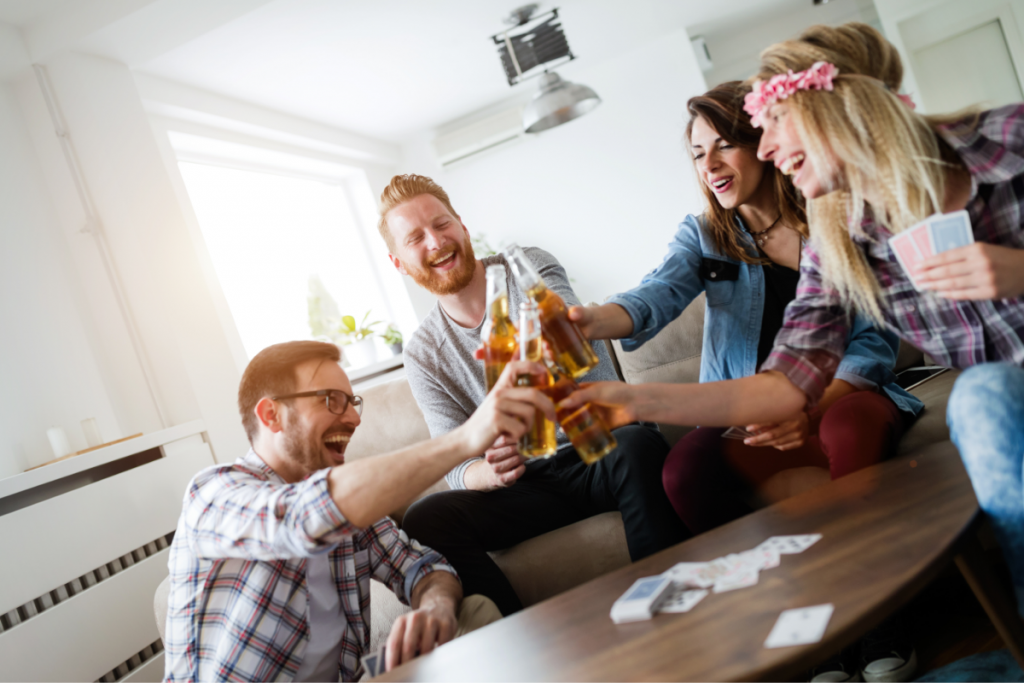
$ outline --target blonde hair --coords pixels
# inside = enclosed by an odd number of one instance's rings
[[[878,31],[862,23],[849,23],[838,27],[812,26],[797,39],[773,45],[762,52],[759,79],[767,80],[776,74],[806,70],[819,60],[831,63],[839,70],[831,92],[801,90],[785,100],[810,162],[822,180],[844,177],[845,188],[824,188],[829,193],[807,203],[809,229],[820,258],[824,283],[837,291],[843,304],[865,313],[880,323],[883,319],[878,299],[881,289],[863,253],[850,236],[866,237],[861,225],[868,208],[874,220],[896,234],[942,209],[948,167],[960,164],[956,154],[935,131],[938,125],[952,121],[952,117],[926,117],[915,113],[897,97],[904,70],[897,50]]]
[[[395,254],[395,243],[387,223],[387,215],[390,210],[418,196],[426,194],[433,196],[441,202],[453,217],[460,218],[452,206],[448,196],[441,186],[428,177],[414,174],[395,175],[382,192],[380,199],[380,217],[378,223],[378,230],[388,247],[390,253]]]

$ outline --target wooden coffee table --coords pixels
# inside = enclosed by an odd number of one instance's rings
[[[1012,612],[1013,601],[985,571],[974,529],[981,518],[972,488],[955,449],[948,442],[920,452],[914,460],[903,458],[872,467],[765,509],[594,580],[466,636],[374,680],[558,681],[563,680],[789,680],[859,637],[913,597],[954,557],[1019,661],[1024,661],[1020,623]],[[689,613],[657,615],[649,621],[616,626],[608,616],[612,604],[636,579],[662,572],[679,561],[703,561],[752,548],[772,535],[822,533],[823,539],[802,554],[782,556],[781,566],[762,572],[757,586],[708,596]],[[836,607],[823,639],[817,644],[765,650],[764,641],[782,610],[831,602]]]

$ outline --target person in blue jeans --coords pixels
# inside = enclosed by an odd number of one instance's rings
[[[1007,560],[1018,598],[1018,610],[1024,617],[1024,498],[1021,487],[1024,362],[1024,102],[962,115],[921,116],[899,93],[903,72],[898,50],[871,26],[853,23],[837,27],[811,26],[800,38],[771,46],[762,53],[760,71],[744,106],[755,126],[764,127],[757,155],[788,175],[807,200],[811,240],[804,252],[798,297],[788,305],[774,348],[756,376],[697,385],[642,385],[592,384],[564,400],[563,410],[587,402],[617,407],[608,414],[610,426],[637,419],[683,424],[725,425],[773,411],[778,417],[820,401],[845,352],[850,307],[869,315],[943,365],[966,370],[954,387],[947,412],[951,429],[982,508],[991,519]],[[974,242],[924,259],[906,271],[888,241],[929,217],[966,210]]]
[[[1024,369],[1009,363],[986,363],[965,370],[956,382],[948,404],[947,417],[952,440],[958,448],[975,490],[980,506],[990,518],[1012,573],[1019,614],[1024,618],[1024,487],[1021,480],[1024,475]]]

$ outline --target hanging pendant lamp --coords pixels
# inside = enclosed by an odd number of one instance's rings
[[[539,90],[524,110],[523,119],[523,127],[526,133],[538,133],[570,121],[591,111],[601,103],[601,99],[591,88],[561,79],[556,73],[548,72],[542,76]]]

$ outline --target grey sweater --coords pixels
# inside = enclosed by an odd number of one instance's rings
[[[411,337],[404,351],[405,369],[414,398],[423,412],[432,437],[446,434],[465,422],[486,397],[486,385],[483,363],[473,357],[480,344],[480,336],[483,320],[474,328],[462,327],[453,321],[438,303]],[[548,288],[562,297],[568,306],[581,305],[569,283],[565,270],[551,254],[538,248],[528,247],[524,251],[543,279]],[[505,267],[510,301],[510,314],[518,326],[519,305],[526,299],[503,255],[494,255],[481,259],[485,267],[499,263]],[[604,343],[592,344],[600,362],[582,381],[618,380]],[[473,462],[483,458],[474,458],[463,463],[447,474],[446,481],[452,489],[465,489],[464,473]],[[569,445],[567,438],[559,427],[557,435],[560,449]],[[538,460],[527,460],[527,467]]]

